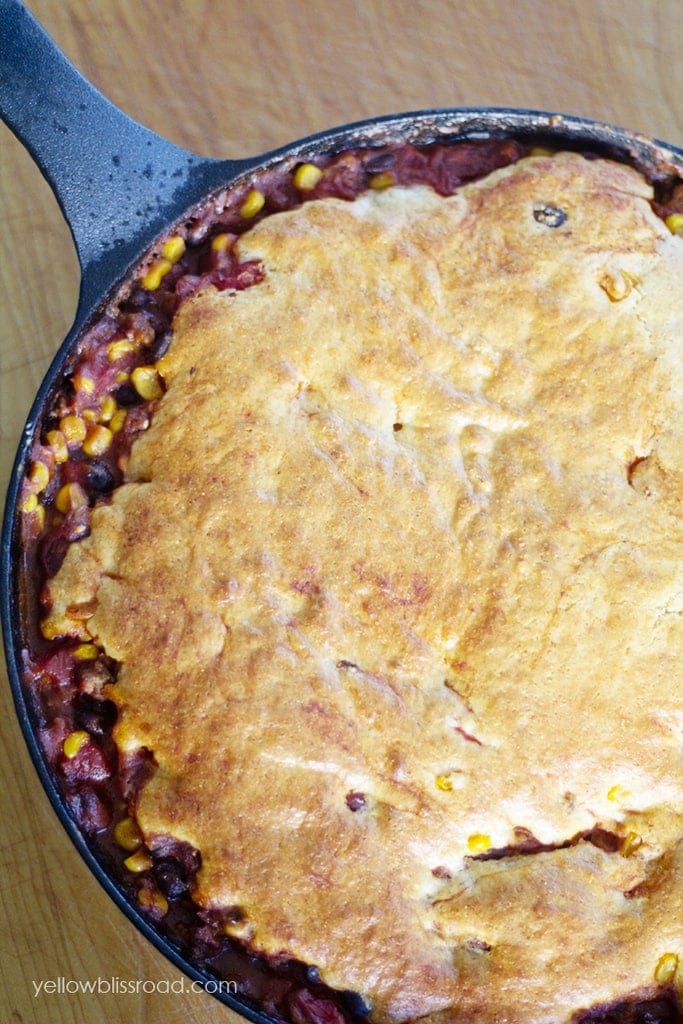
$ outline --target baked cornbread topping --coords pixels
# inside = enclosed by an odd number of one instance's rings
[[[193,850],[192,898],[211,921],[252,951],[309,964],[333,990],[357,992],[372,1021],[564,1022],[600,1006],[664,1000],[674,1014],[683,990],[683,679],[681,672],[682,324],[683,243],[651,209],[652,187],[631,167],[560,152],[528,156],[443,196],[424,183],[368,190],[352,200],[324,198],[266,217],[233,243],[235,266],[251,268],[248,287],[193,286],[175,314],[168,347],[152,368],[154,410],[122,464],[120,485],[93,509],[46,588],[42,635],[113,670],[92,694],[113,709],[113,738],[135,859]],[[93,745],[84,728],[63,737],[67,762]],[[163,917],[165,900],[149,884],[142,902]]]

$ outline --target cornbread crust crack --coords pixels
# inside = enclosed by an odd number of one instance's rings
[[[237,242],[238,257],[262,262],[261,283],[230,295],[207,290],[179,308],[169,351],[158,364],[167,388],[148,430],[134,442],[126,483],[92,514],[90,536],[71,547],[49,590],[48,629],[97,642],[120,666],[108,694],[120,710],[113,737],[124,755],[147,747],[158,766],[137,797],[136,817],[150,848],[169,834],[202,852],[195,899],[203,907],[244,909],[233,931],[249,948],[314,964],[327,984],[370,1000],[373,1021],[560,1023],[595,1005],[654,995],[661,956],[683,953],[683,792],[681,616],[683,245],[650,210],[651,188],[636,171],[617,163],[567,153],[525,158],[444,198],[422,186],[371,191],[352,202],[320,200],[263,220]],[[538,202],[562,208],[567,218],[552,229],[532,216]],[[629,466],[656,455],[638,486]],[[521,836],[533,837],[540,852],[515,852]],[[579,837],[614,835],[614,850]],[[613,296],[599,283],[609,271]]]

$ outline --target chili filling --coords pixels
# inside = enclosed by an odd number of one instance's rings
[[[406,144],[320,156],[313,162],[269,170],[254,180],[218,195],[163,242],[99,320],[81,337],[70,369],[43,420],[32,449],[20,496],[26,617],[25,681],[42,747],[67,806],[103,864],[156,927],[190,959],[215,977],[238,980],[240,999],[283,1020],[336,1024],[364,1019],[372,1009],[356,994],[334,992],[321,983],[314,968],[284,958],[278,962],[253,955],[224,931],[241,919],[238,905],[218,913],[200,909],[192,900],[194,880],[201,863],[200,852],[172,838],[147,851],[135,821],[136,798],[153,767],[153,750],[122,758],[111,736],[117,708],[106,696],[106,687],[116,682],[117,664],[95,645],[40,633],[41,587],[58,571],[68,547],[88,534],[90,508],[106,500],[123,481],[132,445],[149,424],[164,388],[155,366],[170,344],[174,314],[182,303],[206,287],[237,291],[258,285],[263,273],[257,261],[240,261],[232,250],[235,240],[261,218],[316,198],[335,197],[351,201],[366,189],[413,184],[429,185],[442,196],[527,154],[529,146],[507,138],[417,146]],[[593,1008],[578,1019],[588,1024],[635,1021],[668,1024],[680,1018],[672,987],[664,976],[660,993],[653,1000]],[[683,184],[661,189],[653,208],[676,231],[683,225]],[[564,224],[565,212],[548,204],[533,215],[550,229]],[[527,833],[512,852],[536,852],[543,846]],[[351,791],[346,804],[354,811],[364,808],[364,793]],[[588,837],[596,846],[621,842],[607,833]],[[480,855],[506,857],[508,849]]]

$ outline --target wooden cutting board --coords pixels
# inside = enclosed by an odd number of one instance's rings
[[[683,4],[678,0],[531,0],[507,3],[485,0],[225,0],[30,0],[29,6],[84,74],[126,112],[179,144],[207,156],[237,157],[255,154],[331,126],[379,114],[446,106],[508,106],[560,111],[610,121],[683,146]],[[226,1024],[236,1016],[205,993],[198,991],[140,936],[100,888],[71,845],[45,798],[17,727],[5,674],[0,670],[0,754],[3,783],[0,823],[0,1023],[22,1024]],[[32,397],[74,314],[79,271],[68,230],[45,182],[20,144],[0,123],[0,488],[5,491],[13,456]]]

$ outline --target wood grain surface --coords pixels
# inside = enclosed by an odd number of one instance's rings
[[[683,146],[683,61],[683,4],[678,0],[451,0],[144,0],[30,0],[28,6],[84,74],[124,111],[179,144],[207,156],[253,155],[323,128],[379,114],[433,107],[496,105],[553,110],[611,121]],[[20,735],[3,669],[0,681],[2,801],[0,821],[0,1024],[227,1024],[235,1016],[206,993],[193,991],[180,973],[145,941],[106,896],[72,847],[43,794]],[[0,123],[0,487],[4,495],[14,453],[31,399],[74,314],[80,274],[69,234],[51,192],[22,146]],[[68,988],[89,983],[102,991],[89,994],[46,991],[49,981]],[[135,983],[149,991],[106,993],[110,979]]]

